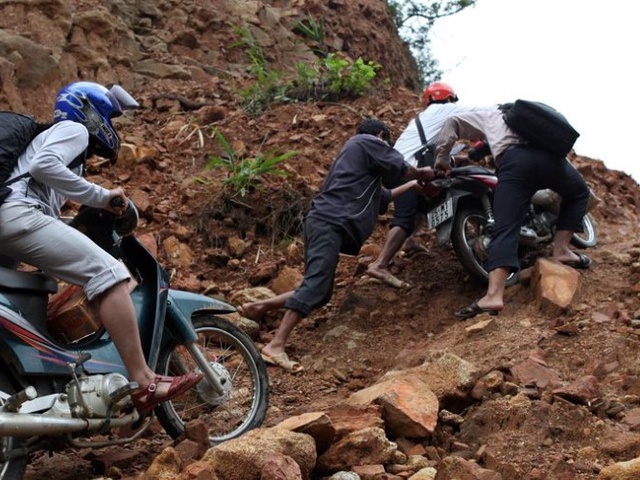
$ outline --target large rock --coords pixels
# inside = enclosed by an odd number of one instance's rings
[[[318,453],[324,452],[330,445],[336,435],[336,431],[328,415],[322,412],[311,412],[301,415],[289,418],[279,423],[276,427],[307,434],[313,437],[315,442]]]
[[[312,436],[278,428],[265,429],[261,428],[250,431],[238,439],[234,439],[213,447],[206,452],[202,460],[209,463],[213,468],[217,476],[226,480],[260,480],[263,469],[271,462],[275,455],[284,455],[289,457],[299,465],[303,480],[309,480],[317,459],[315,443]],[[283,460],[282,465],[288,463]]]
[[[503,477],[500,473],[482,468],[477,463],[469,461],[457,456],[450,456],[443,459],[436,467],[437,473],[434,480],[502,480]]]
[[[58,64],[58,60],[53,55],[50,48],[37,44],[29,39],[0,29],[0,56],[4,58],[13,65],[13,73],[18,88],[31,89],[41,84],[50,81],[55,77]],[[2,84],[6,83],[4,78]]]
[[[566,310],[576,299],[581,284],[580,275],[576,270],[563,264],[542,258],[537,260],[534,269],[532,273],[531,286],[535,293],[536,300],[541,310],[548,314],[559,314]]]
[[[640,458],[636,458],[631,460],[614,464],[606,467],[601,470],[596,480],[637,480],[640,476]]]
[[[418,376],[414,374],[409,374],[405,376],[399,376],[376,384],[351,395],[345,402],[350,405],[365,406],[372,403],[376,403],[382,406],[383,411],[382,416],[385,422],[386,429],[393,435],[411,437],[429,437],[433,432],[437,423],[438,407],[438,400],[427,384]]]
[[[324,453],[318,459],[318,470],[325,472],[335,472],[341,470],[349,470],[351,466],[358,465],[367,465],[384,464],[388,463],[394,453],[397,449],[397,445],[386,438],[384,430],[377,428],[367,428],[356,432],[354,432],[333,445]]]
[[[422,365],[401,371],[389,371],[382,377],[381,381],[400,375],[415,374],[424,382],[441,402],[445,396],[450,399],[456,398],[465,399],[468,394],[482,374],[476,366],[454,354],[444,351],[433,351]]]

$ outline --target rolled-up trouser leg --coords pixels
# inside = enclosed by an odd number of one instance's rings
[[[35,206],[17,202],[10,202],[0,206],[0,242],[4,254],[38,268],[44,272],[68,283],[82,286],[90,300],[104,292],[117,283],[127,280],[131,277],[125,266],[82,233],[60,220],[48,216]]]

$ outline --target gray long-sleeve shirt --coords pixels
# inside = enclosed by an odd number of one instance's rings
[[[81,166],[69,169],[68,165],[86,150],[89,142],[88,130],[81,124],[70,121],[63,121],[58,123],[36,136],[19,158],[10,178],[14,178],[25,173],[32,175],[9,185],[13,192],[7,197],[6,202],[18,201],[40,205],[48,216],[58,217],[64,203],[69,199],[85,205],[101,208],[107,207],[110,198],[108,190],[83,178]]]
[[[519,136],[508,127],[504,121],[503,114],[496,105],[488,107],[480,108],[465,112],[454,113],[446,119],[442,128],[435,141],[436,157],[436,166],[449,166],[449,156],[452,148],[459,139],[466,139],[471,141],[486,140],[490,147],[492,155],[496,160],[510,145],[523,144],[527,142]]]

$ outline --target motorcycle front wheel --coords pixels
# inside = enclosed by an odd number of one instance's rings
[[[597,243],[597,233],[595,223],[590,214],[586,214],[583,218],[582,224],[583,232],[575,232],[572,237],[571,244],[578,248],[582,249],[595,247]]]
[[[221,394],[216,392],[205,378],[184,395],[159,405],[155,410],[158,420],[170,436],[176,438],[184,433],[186,424],[192,420],[199,419],[207,426],[212,446],[234,438],[263,424],[268,405],[268,378],[267,369],[258,349],[248,335],[229,321],[212,315],[204,315],[195,319],[193,324],[198,336],[198,347],[219,379],[223,390]],[[190,371],[201,371],[185,346],[174,344],[160,352],[157,371],[166,375],[182,375]]]
[[[451,236],[452,245],[460,263],[471,276],[482,285],[487,286],[489,273],[485,267],[488,257],[488,248],[491,238],[487,230],[487,219],[482,209],[477,206],[470,205],[461,207],[457,212],[454,221]],[[517,272],[511,272],[507,279],[507,286],[517,283]]]
[[[18,437],[0,437],[0,454],[2,458],[0,460],[0,480],[22,480],[29,461],[29,455],[24,453],[20,456],[20,449],[22,444],[26,439]],[[17,390],[13,385],[3,367],[0,370],[0,390],[1,398],[4,399],[11,395],[17,393]],[[2,404],[5,400],[0,400]]]

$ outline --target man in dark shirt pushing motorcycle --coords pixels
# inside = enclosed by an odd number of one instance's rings
[[[416,168],[405,163],[403,155],[392,148],[390,130],[383,122],[369,118],[360,124],[355,135],[348,140],[333,163],[321,191],[314,199],[305,220],[304,232],[305,252],[305,272],[303,281],[295,290],[284,293],[270,299],[243,304],[240,309],[242,314],[251,319],[258,320],[271,310],[285,308],[284,317],[273,338],[262,350],[263,359],[294,373],[304,370],[300,364],[289,359],[285,351],[286,340],[294,327],[314,310],[328,303],[332,295],[335,273],[340,254],[356,255],[375,227],[378,215],[384,213],[393,198],[412,189],[422,190],[416,179],[427,182],[435,177],[430,167]],[[391,190],[387,189],[396,184],[401,177],[413,180]]]

